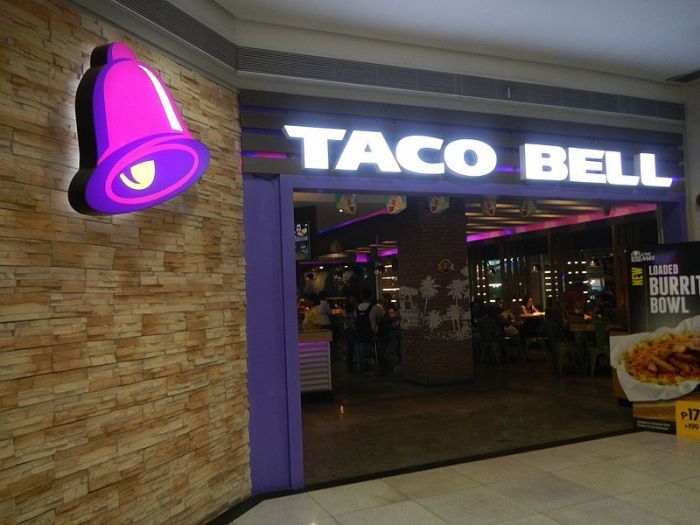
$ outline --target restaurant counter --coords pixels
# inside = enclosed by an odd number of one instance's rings
[[[317,330],[303,330],[299,332],[299,341],[298,345],[301,393],[320,392],[330,392],[332,389],[330,345],[333,335],[331,330],[321,329]]]

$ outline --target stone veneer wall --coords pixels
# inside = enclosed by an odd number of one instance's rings
[[[245,309],[242,206],[237,96],[131,36],[61,1],[0,0],[3,31],[0,37],[0,523],[201,523],[250,494],[246,373]],[[120,216],[90,217],[77,214],[68,205],[66,190],[79,164],[73,97],[93,47],[121,39],[143,60],[159,72],[174,97],[191,132],[211,148],[211,164],[200,181],[185,193],[156,208]]]

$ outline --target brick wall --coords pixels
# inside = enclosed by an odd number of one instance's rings
[[[428,197],[409,197],[407,209],[400,214],[398,239],[399,249],[398,263],[400,286],[413,289],[410,311],[406,311],[406,301],[401,302],[402,329],[401,340],[404,379],[425,384],[437,384],[464,381],[473,378],[473,361],[469,315],[468,275],[461,271],[467,267],[466,225],[463,199],[451,198],[449,209],[440,214],[431,214],[428,207]],[[438,271],[438,264],[445,259],[454,264],[454,270],[445,272]],[[432,278],[433,295],[424,288],[425,278]],[[461,293],[455,293],[454,283],[459,280],[463,286]],[[403,287],[400,295],[405,296]]]
[[[0,43],[0,523],[201,523],[249,494],[243,239],[237,96],[131,36],[61,1],[0,0],[3,28]],[[211,163],[201,180],[184,194],[153,209],[121,216],[89,217],[77,214],[68,205],[66,190],[79,164],[73,97],[93,47],[115,40],[124,41],[138,57],[158,71],[174,97],[191,132],[211,149]]]

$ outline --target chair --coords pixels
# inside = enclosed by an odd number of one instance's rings
[[[550,349],[556,360],[556,364],[559,375],[561,375],[565,361],[569,357],[573,362],[577,369],[582,369],[582,362],[580,354],[576,344],[568,340],[562,327],[550,321],[543,320],[542,328],[548,339]]]
[[[503,350],[504,340],[504,334],[501,326],[496,320],[485,318],[479,321],[478,329],[480,337],[480,345],[481,353],[480,360],[482,363],[487,356],[498,364],[500,364],[501,356]]]
[[[587,355],[590,366],[591,377],[595,374],[595,370],[599,356],[605,356],[609,364],[610,358],[609,335],[609,322],[604,319],[596,319],[593,321],[595,337],[595,345],[587,345]]]

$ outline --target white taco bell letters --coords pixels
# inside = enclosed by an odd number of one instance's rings
[[[302,164],[305,169],[320,170],[331,170],[329,143],[346,140],[332,169],[342,172],[356,172],[363,166],[371,166],[379,173],[397,174],[402,172],[420,175],[442,175],[446,173],[467,177],[481,177],[491,173],[497,168],[497,155],[495,149],[487,143],[475,139],[461,138],[447,142],[443,138],[419,135],[411,135],[400,138],[393,152],[382,133],[378,131],[352,130],[349,134],[347,129],[286,125],[282,128],[288,138],[301,140],[302,150]],[[648,153],[640,153],[634,157],[635,170],[633,175],[623,173],[621,152],[601,150],[526,143],[520,146],[520,180],[530,180],[560,182],[567,180],[574,183],[605,184],[616,186],[639,186],[666,188],[672,185],[673,178],[656,176],[655,155]],[[424,152],[432,151],[431,160],[426,160]]]

